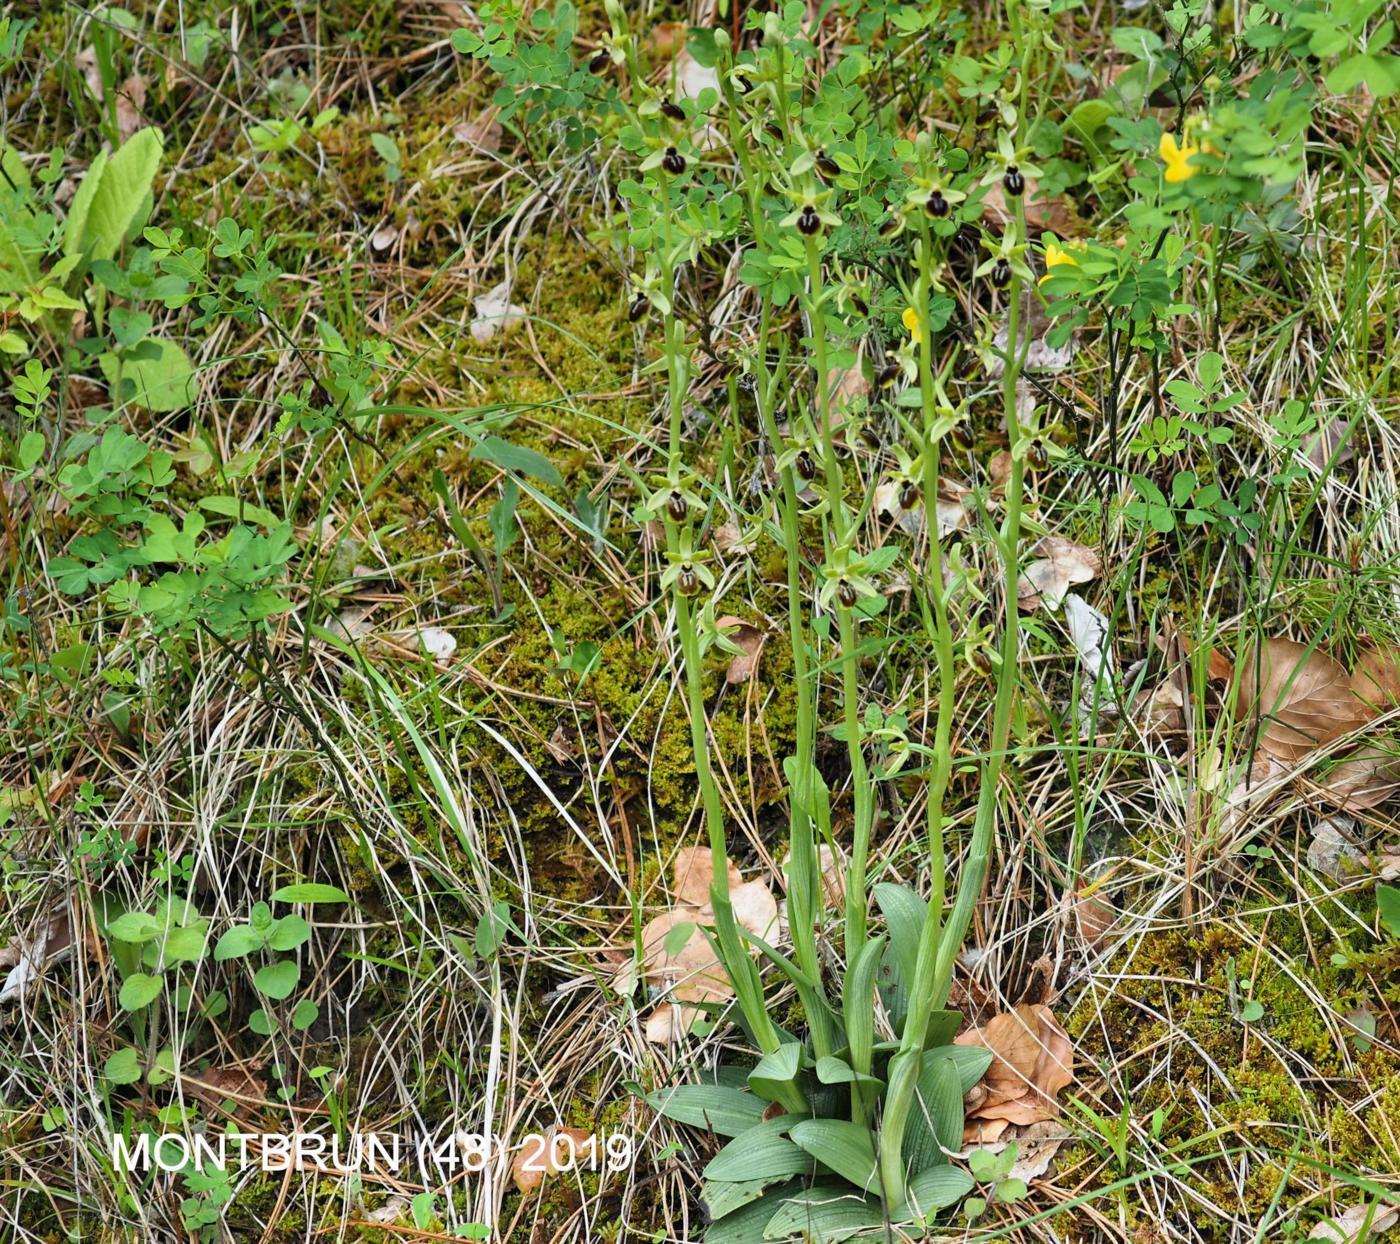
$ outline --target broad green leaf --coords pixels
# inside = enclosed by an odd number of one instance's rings
[[[906,1203],[895,1216],[896,1221],[903,1222],[925,1220],[934,1212],[957,1203],[976,1186],[971,1176],[960,1167],[944,1164],[921,1171],[908,1180],[906,1187]]]
[[[199,499],[200,508],[211,513],[241,521],[255,523],[270,529],[276,528],[283,520],[269,510],[240,498],[229,496],[210,496]]]
[[[1376,889],[1377,907],[1382,920],[1392,937],[1400,938],[1400,888],[1379,883]]]
[[[720,1136],[737,1137],[761,1121],[767,1102],[755,1094],[717,1085],[685,1085],[655,1091],[647,1096],[648,1104],[661,1115],[674,1121],[713,1131]]]
[[[75,191],[64,225],[65,255],[80,257],[83,249],[82,242],[91,208],[95,200],[109,160],[109,154],[104,149],[94,160]]]
[[[338,888],[328,885],[316,883],[300,883],[281,887],[272,894],[271,901],[310,903],[345,903],[350,901],[350,896]]]
[[[903,1145],[904,1160],[911,1171],[919,1172],[947,1163],[944,1151],[960,1149],[964,1123],[963,1091],[959,1071],[951,1058],[940,1057],[925,1060],[916,1088],[915,1099],[905,1126]]]
[[[159,413],[167,413],[181,410],[190,405],[194,397],[194,366],[183,348],[165,338],[146,338],[136,346],[122,353],[107,352],[100,356],[99,365],[113,392],[114,400],[130,402],[139,408]]]
[[[874,999],[875,975],[886,941],[885,935],[881,935],[870,940],[863,945],[854,963],[848,968],[843,986],[842,1001],[851,1066],[858,1075],[868,1075],[872,1067],[874,1036]]]
[[[471,450],[470,457],[474,460],[486,461],[504,469],[531,476],[553,486],[562,486],[564,482],[562,476],[548,458],[534,450],[513,444],[497,436],[486,436]]]
[[[748,1075],[748,1084],[755,1094],[769,1101],[779,1101],[785,1088],[797,1078],[803,1062],[803,1049],[798,1042],[782,1044],[778,1050],[763,1057]]]
[[[879,1086],[885,1082],[878,1077],[858,1072],[852,1068],[848,1062],[837,1056],[828,1055],[817,1059],[816,1068],[818,1080],[825,1085],[832,1085],[856,1083],[866,1083]]]
[[[137,973],[130,976],[123,983],[117,999],[124,1010],[135,1012],[149,1005],[163,990],[163,977]]]
[[[113,1085],[124,1085],[137,1082],[142,1075],[137,1051],[133,1048],[124,1048],[109,1056],[104,1065],[104,1075]]]
[[[278,1000],[284,999],[292,993],[298,983],[300,970],[295,960],[287,959],[264,966],[255,973],[254,982],[259,991],[271,998]]]
[[[153,181],[162,156],[162,144],[158,129],[149,127],[135,133],[109,158],[95,160],[76,193],[65,236],[65,254],[84,255],[89,259],[113,259],[129,231],[147,208]],[[79,202],[95,174],[98,179],[95,188],[79,210]]]
[[[790,1132],[793,1142],[862,1191],[875,1186],[876,1162],[871,1133],[864,1125],[848,1120],[826,1119],[811,1119],[794,1124]]]
[[[886,969],[881,974],[881,992],[897,1030],[901,1030],[916,969],[918,945],[927,914],[927,902],[907,886],[893,883],[881,883],[874,887],[875,899],[885,917],[889,933],[889,950],[886,956]]]
[[[110,922],[106,928],[109,936],[122,941],[138,944],[149,940],[159,933],[162,926],[153,915],[141,912],[125,912]]]
[[[878,1205],[841,1185],[830,1184],[814,1187],[785,1198],[766,1226],[763,1239],[771,1241],[798,1239],[811,1244],[834,1244],[867,1230],[884,1226],[884,1217]]]
[[[703,1170],[706,1181],[743,1182],[758,1180],[771,1181],[778,1178],[814,1173],[814,1159],[784,1135],[797,1120],[791,1115],[784,1115],[758,1124],[728,1142]]]
[[[207,940],[207,926],[202,922],[193,925],[172,929],[163,941],[162,952],[167,961],[195,962],[202,958]]]
[[[269,948],[282,952],[294,950],[306,942],[311,934],[310,926],[300,915],[290,914],[277,922],[268,941]]]
[[[266,931],[255,929],[251,926],[244,925],[232,927],[221,936],[214,949],[213,956],[216,961],[224,961],[245,956],[250,953],[263,947],[269,938]]]
[[[292,1027],[298,1031],[304,1031],[311,1027],[319,1016],[319,1007],[307,998],[303,998],[294,1009],[291,1019]]]
[[[961,1088],[964,1095],[981,1080],[993,1058],[991,1051],[983,1047],[958,1045],[943,1045],[927,1050],[924,1055],[925,1068],[942,1057],[952,1061],[959,1073]]]
[[[774,1189],[770,1180],[756,1180],[742,1183],[728,1182],[702,1186],[701,1198],[713,1221],[704,1235],[705,1244],[764,1244],[764,1231],[774,1214],[788,1197],[800,1191],[800,1185],[793,1180]]]

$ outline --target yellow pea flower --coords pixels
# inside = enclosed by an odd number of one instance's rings
[[[1175,136],[1168,132],[1163,132],[1159,145],[1159,154],[1166,164],[1165,178],[1169,182],[1183,182],[1192,177],[1199,170],[1190,163],[1191,158],[1200,153],[1200,147],[1185,137],[1179,145]]]
[[[919,317],[916,309],[912,307],[906,307],[903,313],[901,322],[911,336],[917,336],[919,332]]]
[[[1045,274],[1039,280],[1038,284],[1042,284],[1051,277],[1053,268],[1059,265],[1067,265],[1078,266],[1079,260],[1073,252],[1077,250],[1083,250],[1082,246],[1062,246],[1052,239],[1047,239],[1044,259],[1046,270]]]

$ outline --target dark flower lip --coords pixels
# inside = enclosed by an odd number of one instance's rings
[[[1003,288],[1010,284],[1012,276],[1011,266],[1005,258],[999,258],[991,270],[990,277],[992,284],[999,288]]]
[[[588,62],[588,71],[595,74],[601,73],[610,64],[611,58],[610,54],[607,49],[600,49]]]
[[[856,604],[858,597],[856,589],[845,579],[840,579],[837,588],[837,598],[842,607],[850,609]]]
[[[940,218],[946,216],[950,209],[950,205],[941,192],[934,190],[928,197],[925,203],[925,210],[931,217]]]
[[[672,146],[667,148],[663,157],[662,166],[666,172],[672,175],[679,175],[685,172],[687,165],[685,157],[680,154],[676,148]]]
[[[808,204],[803,207],[797,222],[798,231],[807,236],[813,236],[821,230],[821,221],[813,205]]]
[[[1016,197],[1022,196],[1026,187],[1024,177],[1016,166],[1012,165],[1007,167],[1003,177],[1003,188],[1006,194]]]
[[[672,101],[667,100],[660,103],[660,111],[668,118],[675,121],[685,121],[685,115],[684,110],[678,105]]]
[[[640,295],[629,305],[628,317],[631,322],[635,323],[641,320],[645,314],[648,308],[649,302],[645,295]]]

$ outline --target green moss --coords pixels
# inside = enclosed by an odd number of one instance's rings
[[[1245,933],[1214,925],[1198,933],[1182,930],[1148,934],[1111,967],[1115,990],[1109,997],[1086,993],[1065,1023],[1081,1058],[1102,1067],[1114,1065],[1128,1086],[1135,1119],[1164,1111],[1163,1146],[1181,1145],[1221,1128],[1279,1156],[1277,1163],[1251,1161],[1242,1192],[1231,1166],[1213,1159],[1183,1169],[1178,1176],[1212,1203],[1257,1222],[1278,1194],[1283,1204],[1303,1199],[1316,1174],[1300,1166],[1280,1195],[1284,1164],[1299,1134],[1310,1136],[1306,1155],[1346,1171],[1377,1176],[1400,1163],[1392,1126],[1400,1100],[1400,1075],[1392,1060],[1374,1047],[1363,1053],[1339,1041],[1299,980],[1306,980],[1342,1014],[1365,997],[1366,987],[1350,969],[1331,964],[1327,928],[1315,910],[1302,918],[1293,908],[1244,919]],[[1087,1186],[1105,1186],[1119,1173],[1086,1145],[1066,1149],[1060,1166],[1098,1170]],[[1195,1224],[1203,1239],[1228,1239],[1227,1225],[1216,1214],[1196,1210]],[[1247,999],[1263,1006],[1263,1016],[1251,1024],[1239,1018]],[[1208,1117],[1198,1107],[1202,1100],[1211,1103]],[[1303,922],[1320,959],[1313,958]],[[1272,956],[1283,958],[1290,970],[1283,970]],[[1169,1072],[1160,1063],[1170,1053]]]

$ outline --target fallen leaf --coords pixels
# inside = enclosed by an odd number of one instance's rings
[[[1337,882],[1344,882],[1365,870],[1366,858],[1354,835],[1356,823],[1352,818],[1340,814],[1317,822],[1312,839],[1307,849],[1306,858],[1309,868]]]
[[[254,1117],[258,1108],[266,1103],[266,1087],[251,1068],[239,1064],[228,1066],[210,1067],[192,1076],[183,1074],[180,1079],[183,1086],[191,1095],[216,1108],[228,1100],[234,1101],[233,1115],[238,1119],[248,1121]]]
[[[411,631],[403,633],[405,637],[412,646],[421,645],[422,649],[435,660],[445,660],[451,657],[458,645],[454,636],[443,628],[432,626],[419,629],[415,632]]]
[[[1091,949],[1099,948],[1117,920],[1117,911],[1096,896],[1093,886],[1085,886],[1078,891],[1075,902],[1076,922],[1080,935]]]
[[[398,230],[394,225],[386,223],[374,231],[370,239],[371,248],[378,253],[387,250],[398,239]]]
[[[1098,554],[1086,546],[1056,536],[1046,536],[1033,551],[1040,556],[1025,567],[1018,583],[1018,603],[1021,609],[1029,611],[1042,607],[1058,609],[1064,601],[1071,585],[1090,581],[1102,573],[1102,564]]]
[[[1077,594],[1070,592],[1064,598],[1064,616],[1066,628],[1087,675],[1085,696],[1091,700],[1096,699],[1099,709],[1114,707],[1117,702],[1113,686],[1113,664],[1109,641],[1110,627],[1107,617]],[[1086,710],[1092,706],[1086,703]]]
[[[1372,809],[1400,792],[1400,746],[1392,739],[1387,746],[1368,744],[1354,752],[1330,770],[1317,787],[1319,794],[1329,803],[1345,811],[1354,812]]]
[[[644,1030],[646,1039],[649,1043],[664,1046],[679,1042],[688,1033],[695,1022],[704,1017],[704,1011],[698,1007],[663,1003],[655,1009],[647,1019]]]
[[[1352,691],[1372,716],[1388,712],[1400,705],[1400,649],[1393,647],[1380,648],[1368,648],[1361,653],[1349,679]]]
[[[1062,1124],[1051,1120],[1042,1120],[1003,1134],[1004,1140],[1016,1142],[1017,1148],[1016,1160],[1007,1175],[1008,1179],[1028,1182],[1042,1177],[1048,1172],[1061,1145],[1070,1137]]]
[[[713,872],[713,856],[708,846],[684,847],[677,852],[673,866],[672,892],[678,902],[700,908],[708,906]],[[731,891],[742,883],[742,877],[739,871],[731,862],[727,862],[727,873]]]
[[[1258,746],[1261,751],[1286,763],[1298,762],[1313,751],[1361,724],[1366,716],[1352,690],[1350,679],[1343,667],[1324,652],[1284,638],[1270,638],[1244,659],[1240,673],[1239,700],[1241,714],[1259,721]]]
[[[1253,761],[1248,771],[1224,797],[1220,824],[1222,833],[1229,835],[1242,825],[1247,815],[1273,795],[1279,786],[1277,780],[1285,771],[1284,766],[1270,756],[1260,755]]]
[[[499,151],[504,135],[502,126],[497,118],[499,110],[493,107],[488,107],[469,120],[460,123],[453,128],[453,139],[480,152],[490,153]]]
[[[1022,1005],[994,1017],[985,1025],[955,1037],[956,1044],[980,1046],[992,1050],[994,1057],[980,1084],[986,1095],[964,1114],[975,1135],[986,1137],[988,1129],[981,1125],[993,1120],[1024,1125],[1058,1117],[1057,1093],[1073,1082],[1073,1046],[1047,1005]]]
[[[489,342],[499,332],[506,333],[526,316],[525,308],[510,302],[511,284],[508,278],[498,284],[485,294],[473,299],[477,317],[469,324],[473,339],[479,343]]]
[[[666,1045],[681,1038],[701,1012],[695,1004],[724,1001],[733,995],[733,987],[704,930],[714,924],[714,912],[708,900],[714,858],[708,848],[694,847],[679,852],[675,863],[673,891],[680,897],[693,899],[655,916],[642,930],[642,971],[649,983],[665,996],[646,1022],[647,1041]],[[743,883],[732,862],[726,862],[731,906],[737,923],[754,935],[770,941],[778,921],[778,905],[769,887],[761,879]]]
[[[369,1223],[388,1224],[395,1223],[409,1215],[411,1211],[411,1206],[409,1200],[403,1196],[393,1195],[381,1206],[367,1212],[366,1219]]]
[[[1349,1208],[1334,1218],[1325,1219],[1314,1226],[1307,1238],[1331,1241],[1335,1244],[1357,1244],[1365,1231],[1367,1239],[1374,1239],[1382,1233],[1390,1230],[1400,1219],[1400,1210],[1375,1204],[1363,1203]]]
[[[117,89],[114,108],[119,139],[124,142],[143,126],[143,111],[147,98],[147,82],[142,76],[132,74]]]
[[[730,898],[735,918],[742,928],[766,941],[770,940],[778,919],[777,904],[772,892],[763,880],[754,880],[731,889]]]
[[[752,679],[758,668],[760,655],[764,640],[764,634],[759,628],[737,616],[728,615],[718,619],[715,626],[741,650],[732,657],[726,672],[726,681],[732,685],[742,684]]]
[[[17,933],[0,953],[12,965],[0,987],[0,1004],[22,999],[45,969],[70,955],[73,943],[71,920],[68,907],[65,902],[54,907],[41,922],[35,934],[27,939]]]
[[[657,23],[650,32],[647,38],[647,43],[652,54],[659,59],[669,59],[677,55],[685,46],[688,30],[686,23],[671,21]]]
[[[577,757],[578,749],[561,721],[545,744],[546,750],[557,763],[566,764],[571,762]]]
[[[677,99],[697,99],[706,88],[715,91],[716,96],[720,96],[720,85],[717,73],[714,67],[701,65],[691,54],[688,48],[682,46],[673,63],[675,74],[675,91]]]
[[[593,1134],[583,1129],[568,1127],[559,1127],[548,1130],[542,1137],[543,1144],[528,1140],[517,1147],[512,1162],[512,1177],[520,1193],[528,1193],[541,1185],[547,1175],[565,1172],[587,1165],[586,1156],[596,1148],[597,1141]],[[580,1164],[580,1157],[586,1160]]]

